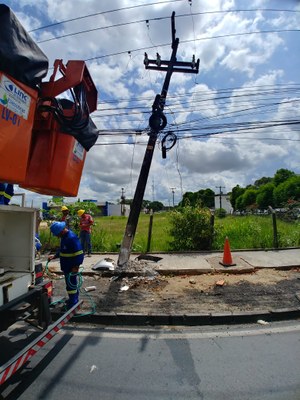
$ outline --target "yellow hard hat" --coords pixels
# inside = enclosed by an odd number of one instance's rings
[[[69,209],[65,206],[62,206],[61,209],[61,211],[65,211]]]
[[[78,216],[82,216],[85,212],[85,210],[81,209],[77,211]]]

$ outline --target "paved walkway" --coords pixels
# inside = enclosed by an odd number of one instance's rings
[[[179,253],[150,253],[146,255],[136,254],[131,254],[130,259],[131,262],[140,261],[141,269],[143,268],[143,261],[150,265],[158,272],[162,274],[197,274],[213,272],[243,272],[250,271],[257,268],[280,268],[282,269],[296,267],[300,267],[300,248],[296,248],[298,249],[245,251],[231,251],[232,266],[224,266],[219,263],[223,261],[224,256],[223,252],[201,252]],[[83,273],[87,273],[91,272],[98,267],[100,272],[101,269],[108,270],[111,265],[111,273],[117,268],[118,253],[96,253],[89,257],[85,257],[83,265]],[[59,271],[59,260],[51,261],[51,266]]]

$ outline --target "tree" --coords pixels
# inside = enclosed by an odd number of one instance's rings
[[[214,207],[215,199],[215,192],[212,190],[208,188],[207,189],[198,191],[199,197],[200,200],[201,198],[204,207],[212,208]]]
[[[263,177],[259,179],[254,182],[254,186],[258,188],[267,184],[268,183],[272,182],[273,179],[270,177]]]
[[[51,200],[53,202],[51,203],[58,204],[62,204],[64,201],[64,197],[60,196],[53,196]]]
[[[196,193],[192,192],[185,192],[182,199],[177,206],[182,207],[186,205],[195,205],[196,201]]]
[[[255,205],[256,201],[257,190],[250,188],[248,190],[247,188],[243,195],[243,204],[244,208],[250,208],[252,205],[252,207]]]
[[[241,200],[239,201],[239,205],[237,205],[237,200],[245,191],[245,189],[240,187],[239,185],[238,185],[233,188],[231,193],[230,196],[230,201],[234,211],[239,210],[241,210]]]
[[[158,201],[154,201],[149,203],[148,207],[151,211],[151,209],[155,212],[160,211],[164,209],[164,207],[163,203],[162,203]]]
[[[273,193],[275,187],[273,183],[268,183],[266,184],[261,186],[258,191],[256,198],[256,202],[259,209],[267,209],[268,207],[269,206],[274,207],[274,197]]]
[[[235,211],[243,211],[245,209],[243,201],[243,194],[241,195],[236,199],[235,204]]]
[[[277,186],[274,190],[274,195],[275,205],[278,207],[284,206],[289,200],[300,200],[300,176],[298,176],[294,175],[288,179]]]
[[[277,186],[284,182],[291,177],[295,176],[295,173],[287,169],[280,169],[278,170],[277,170],[274,176],[273,181],[276,187]]]
[[[188,205],[196,207],[200,204],[204,207],[213,208],[214,206],[214,202],[215,192],[208,188],[206,189],[200,189],[199,191],[195,192],[187,192],[184,194],[181,202],[179,202],[178,206],[182,207],[183,206]]]

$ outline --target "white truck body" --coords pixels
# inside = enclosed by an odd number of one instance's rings
[[[16,322],[21,321],[28,323],[30,327],[36,327],[38,332],[43,331],[40,335],[12,357],[0,361],[0,386],[8,380],[41,348],[64,326],[81,307],[82,300],[67,311],[59,309],[59,314],[53,314],[54,307],[51,303],[52,282],[48,280],[44,281],[42,263],[35,263],[35,240],[37,209],[5,205],[0,205],[0,337],[5,339],[9,347],[11,339],[15,342],[16,336],[11,337],[7,332]],[[53,322],[53,317],[61,316]]]
[[[38,210],[31,208],[4,205],[0,207],[0,307],[4,304],[28,292],[30,285],[34,284],[35,268],[35,238],[36,216]]]

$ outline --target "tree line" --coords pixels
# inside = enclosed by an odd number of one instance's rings
[[[300,175],[296,175],[294,172],[287,169],[278,169],[273,177],[263,177],[255,181],[253,185],[249,185],[245,188],[243,188],[238,185],[233,188],[230,195],[230,201],[234,211],[255,210],[255,209],[266,210],[271,206],[273,208],[284,208],[288,206],[299,205],[300,197]]]
[[[273,177],[263,177],[255,181],[253,185],[248,185],[244,187],[237,185],[233,188],[229,194],[232,207],[234,211],[241,211],[267,210],[270,206],[273,208],[281,208],[294,205],[299,207],[300,197],[300,176],[294,172],[287,169],[278,169]],[[215,204],[215,192],[210,189],[202,189],[196,192],[186,192],[178,206],[182,207],[186,205],[195,206],[200,205],[203,207],[214,208]]]

